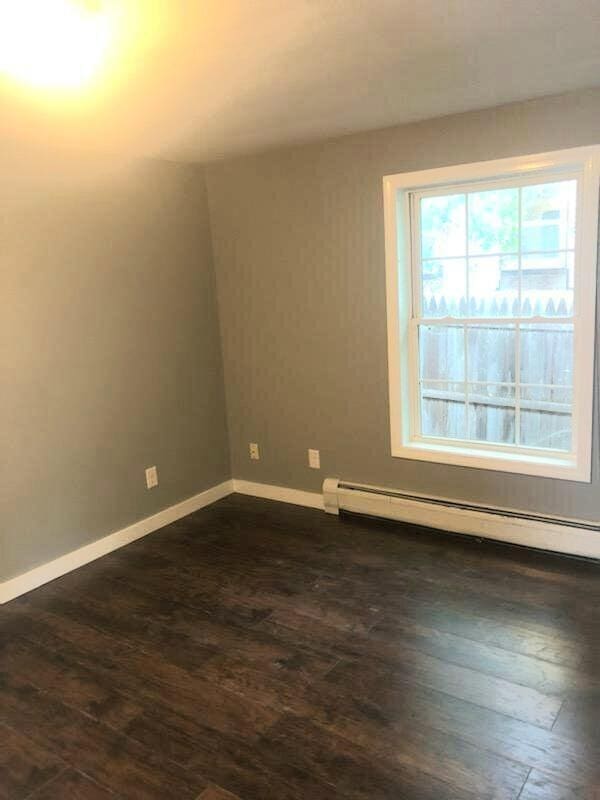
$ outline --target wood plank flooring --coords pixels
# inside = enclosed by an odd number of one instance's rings
[[[600,565],[358,517],[332,517],[317,511],[235,495],[0,608],[0,800],[375,800],[600,800]]]

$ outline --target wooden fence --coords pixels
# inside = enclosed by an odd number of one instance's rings
[[[522,445],[567,450],[571,449],[571,426],[573,335],[572,325],[556,323],[522,323],[517,343],[516,326],[499,322],[468,326],[466,340],[463,325],[422,325],[420,332],[422,433],[426,435],[512,444],[517,441]],[[433,299],[423,309],[423,317],[467,316],[466,300]],[[468,316],[521,316],[515,307],[511,308],[503,301],[496,306],[471,300]],[[556,318],[570,315],[572,311],[564,298],[556,303],[550,298],[543,308],[523,307],[523,313]],[[520,367],[517,377],[517,350]]]
[[[529,316],[566,317],[573,316],[573,301],[571,293],[563,293],[553,292],[551,296],[545,297],[540,292],[533,300],[527,296],[522,300],[522,311],[519,299],[506,292],[502,297],[495,296],[483,299],[472,297],[468,300],[464,297],[453,296],[448,298],[444,296],[434,295],[423,298],[423,307],[422,316],[435,318],[449,316],[468,317],[525,317]]]

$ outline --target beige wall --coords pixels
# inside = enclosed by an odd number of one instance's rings
[[[112,177],[106,175],[106,165],[80,162],[70,168],[27,170],[25,163],[0,185],[0,248],[1,254],[0,373],[0,579],[13,576],[114,531],[230,477],[214,277],[203,170],[197,167],[147,163],[120,167]],[[146,491],[143,469],[154,464],[159,468],[160,488]]]
[[[318,491],[323,476],[336,475],[351,480],[557,514],[600,519],[597,428],[595,434],[593,485],[580,484],[395,459],[390,456],[387,380],[382,175],[600,142],[600,90],[590,90],[353,136],[319,144],[293,148],[211,166],[207,172],[224,357],[233,471],[235,477]],[[321,449],[322,471],[310,470],[305,462],[308,447]],[[259,441],[263,453],[258,463],[248,460],[249,441]]]

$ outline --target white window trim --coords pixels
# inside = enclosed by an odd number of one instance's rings
[[[596,296],[597,287],[598,230],[600,175],[600,146],[591,146],[386,176],[383,180],[385,231],[389,390],[391,437],[391,454],[395,457],[583,482],[591,482]],[[581,176],[576,251],[579,264],[586,264],[584,269],[576,267],[575,296],[573,454],[537,450],[517,453],[496,445],[448,444],[446,440],[419,439],[411,433],[418,429],[411,417],[411,377],[415,372],[407,335],[412,306],[410,193],[454,184],[523,177],[530,178],[550,171],[558,175],[575,172]]]

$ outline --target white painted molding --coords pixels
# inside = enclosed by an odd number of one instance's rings
[[[341,483],[338,489],[338,504],[340,510],[397,520],[421,526],[501,541],[554,552],[600,559],[600,532],[592,521],[541,518],[511,509],[493,509],[454,507],[451,499],[429,498],[421,495],[405,496],[380,487],[356,486]]]
[[[0,584],[0,604],[5,603],[69,572],[101,557],[167,525],[215,502],[231,494],[234,490],[232,480],[228,480],[107,536],[66,554],[56,559]]]
[[[596,294],[598,251],[598,223],[600,168],[600,144],[468,164],[455,165],[387,176],[383,178],[386,269],[386,290],[391,456],[398,458],[588,483],[591,479],[594,375],[594,344],[596,337]],[[573,385],[577,387],[573,401],[573,451],[569,453],[549,450],[423,436],[419,417],[417,328],[422,318],[413,299],[420,280],[420,265],[415,257],[418,225],[413,216],[420,197],[433,190],[443,192],[453,185],[457,191],[471,191],[474,183],[481,189],[497,185],[498,180],[509,179],[511,187],[544,180],[548,177],[577,180],[575,264],[575,296]],[[443,323],[453,324],[449,316]]]
[[[324,506],[322,493],[304,491],[285,487],[243,480],[233,479],[233,491],[237,493],[262,498],[318,509],[323,510]]]
[[[518,516],[519,512],[511,509],[499,509],[455,508],[447,498],[448,505],[439,504],[442,498],[428,498],[438,502],[428,502],[425,496],[402,497],[397,493],[386,494],[383,488],[357,485],[353,489],[335,479],[325,479],[328,511],[335,514],[342,510],[399,520],[421,526],[513,543],[545,550],[600,559],[600,532],[569,524],[563,519],[552,521]],[[323,494],[233,478],[114,533],[0,584],[0,605],[122,547],[235,492],[241,494],[323,510],[325,506]]]
[[[339,479],[335,478],[326,478],[323,483],[323,496],[324,510],[330,514],[339,515],[339,500],[338,496],[339,484]]]

